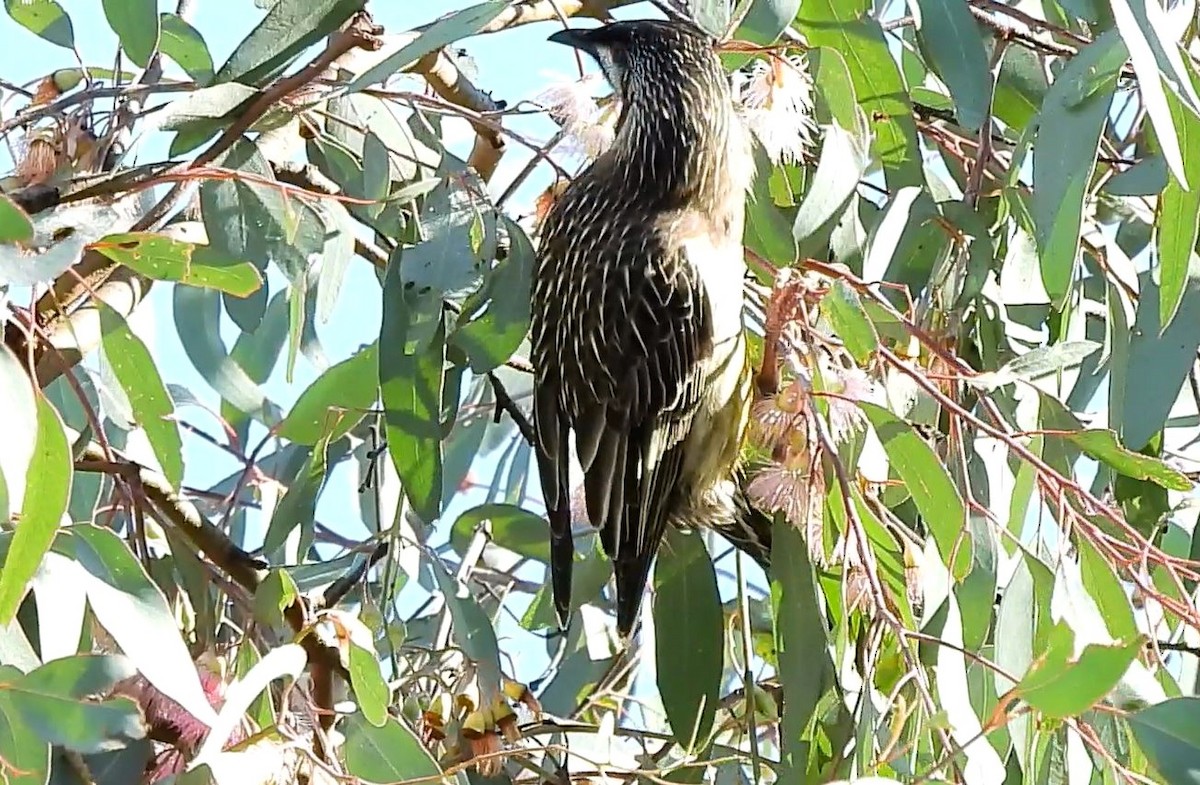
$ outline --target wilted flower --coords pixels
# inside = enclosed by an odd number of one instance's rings
[[[804,56],[800,54],[784,57],[772,54],[765,59],[756,61],[740,90],[740,97],[746,123],[763,146],[772,163],[793,163],[804,158],[814,142],[816,126],[813,120],[813,84]]]
[[[788,521],[798,527],[805,527],[810,511],[810,494],[812,483],[812,462],[808,451],[796,449],[781,462],[774,462],[758,471],[748,484],[746,492],[756,507],[770,513],[781,512]]]
[[[874,384],[866,373],[857,368],[839,370],[825,377],[832,383],[829,392],[836,394],[828,397],[828,418],[831,438],[837,443],[841,443],[864,426],[866,419],[861,409],[855,402],[869,399],[874,394]]]
[[[612,144],[615,134],[615,123],[618,113],[615,99],[602,107],[592,97],[591,90],[602,77],[590,75],[579,81],[555,83],[536,96],[534,101],[543,106],[564,131],[569,152],[588,158],[594,158],[601,154]]]
[[[808,392],[805,383],[798,379],[792,381],[779,392],[755,403],[752,409],[752,422],[755,433],[764,445],[773,447],[789,437],[792,432],[804,427],[806,413]]]

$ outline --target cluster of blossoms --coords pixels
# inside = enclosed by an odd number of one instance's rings
[[[501,691],[489,700],[481,698],[479,702],[465,693],[454,695],[444,693],[424,702],[412,697],[405,705],[405,713],[420,729],[422,740],[433,749],[441,745],[443,765],[454,765],[473,761],[482,777],[495,777],[501,773],[505,744],[513,744],[522,738],[513,704],[523,706],[536,717],[541,713],[541,706],[526,685],[506,678],[501,683]]]
[[[763,362],[783,366],[764,369],[773,381],[768,395],[755,403],[752,410],[752,437],[771,456],[768,464],[754,474],[747,489],[752,500],[764,511],[781,512],[793,524],[804,528],[822,517],[813,509],[822,502],[824,483],[816,418],[823,417],[833,444],[843,443],[864,427],[866,420],[856,402],[875,396],[875,384],[865,372],[849,363],[839,363],[826,352],[812,350],[804,335],[813,329],[808,322],[809,305],[818,303],[825,290],[813,281],[787,269],[780,271],[766,309],[766,341],[773,343]],[[824,415],[816,405],[817,398],[824,402]],[[811,370],[815,360],[819,375]]]

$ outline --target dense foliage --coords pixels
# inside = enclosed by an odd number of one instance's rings
[[[0,352],[0,777],[5,783],[258,782],[820,782],[873,776],[889,782],[1194,782],[1200,774],[1197,474],[1200,469],[1200,257],[1200,48],[1195,0],[702,0],[680,7],[621,0],[506,0],[417,4],[429,22],[411,31],[386,30],[365,0],[222,0],[241,39],[219,68],[187,1],[162,14],[154,0],[102,0],[121,53],[104,68],[84,58],[85,31],[56,0],[5,0],[24,47],[50,50],[62,65],[26,85],[0,77],[0,127],[13,163],[0,185],[0,280],[5,345]],[[580,517],[573,626],[558,633],[544,580],[548,547],[529,443],[528,292],[539,218],[558,185],[609,140],[616,107],[591,100],[595,80],[554,84],[533,102],[506,95],[505,69],[475,68],[471,47],[614,12],[621,18],[686,13],[720,39],[759,158],[744,244],[756,278],[749,318],[758,372],[748,464],[751,497],[776,516],[769,577],[712,533],[670,532],[633,645],[623,652],[614,636],[608,565]],[[543,53],[514,46],[509,67],[534,67]],[[177,339],[152,319],[156,304],[173,319]]]

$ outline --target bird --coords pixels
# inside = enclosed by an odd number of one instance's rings
[[[750,507],[738,479],[740,450],[749,415],[752,381],[743,321],[746,270],[742,242],[746,196],[755,172],[750,137],[737,114],[727,77],[715,52],[715,39],[684,21],[636,20],[555,31],[548,40],[576,48],[595,59],[620,102],[613,142],[559,193],[540,226],[532,293],[530,345],[534,373],[533,418],[536,460],[550,527],[551,588],[560,629],[569,627],[573,546],[568,472],[572,440],[581,469],[587,516],[615,570],[617,631],[627,642],[637,619],[650,570],[667,526],[717,528],[766,567],[769,563],[770,521]]]

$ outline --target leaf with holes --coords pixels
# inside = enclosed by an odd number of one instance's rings
[[[106,236],[89,247],[112,260],[126,266],[151,279],[176,282],[195,287],[209,288],[241,296],[248,296],[262,286],[263,280],[254,266],[246,262],[233,261],[211,247],[174,240],[154,233],[141,232]]]

